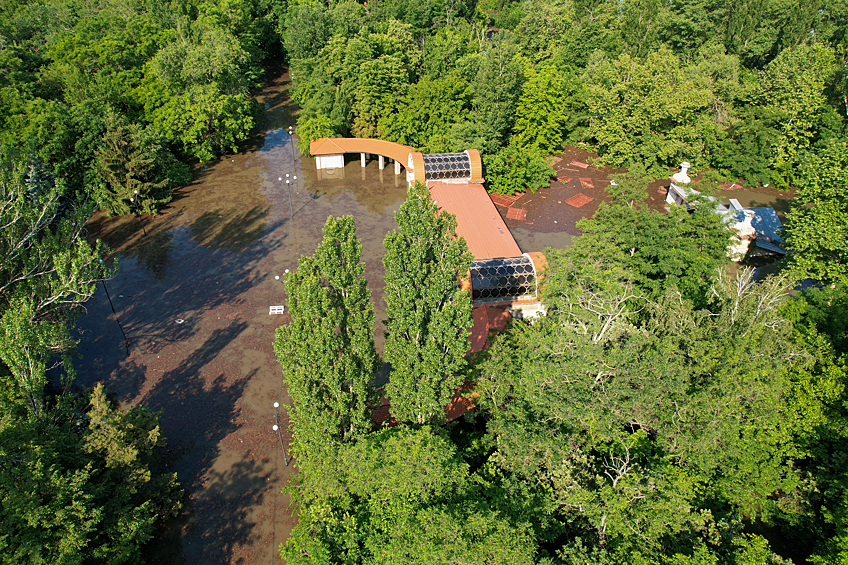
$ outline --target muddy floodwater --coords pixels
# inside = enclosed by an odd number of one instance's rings
[[[738,200],[743,207],[772,207],[780,219],[785,222],[785,218],[790,209],[792,198],[792,193],[787,191],[782,191],[751,188],[743,188],[732,190],[723,190],[717,191],[717,195],[723,202],[727,202],[732,198]]]
[[[294,123],[286,75],[266,87],[257,98],[266,110],[265,130],[242,152],[198,168],[193,182],[176,193],[173,202],[157,216],[111,218],[98,212],[89,223],[90,237],[104,240],[121,267],[117,275],[99,286],[79,324],[78,382],[89,387],[101,380],[122,404],[145,406],[162,413],[162,430],[169,444],[163,463],[176,472],[187,493],[186,509],[148,550],[148,561],[159,564],[279,564],[279,545],[286,540],[294,523],[288,497],[281,492],[297,465],[285,466],[280,443],[270,427],[275,423],[274,403],[288,404],[282,372],[272,348],[275,329],[288,321],[288,314],[269,314],[270,308],[287,304],[281,279],[297,265],[298,256],[312,253],[321,239],[321,229],[327,217],[349,214],[355,218],[376,316],[375,342],[383,350],[383,238],[396,226],[393,215],[406,196],[405,171],[396,176],[391,164],[381,171],[373,160],[363,169],[356,154],[342,170],[319,175],[312,159],[298,154],[287,128]],[[560,202],[579,189],[561,185],[552,209],[553,193],[536,193],[523,221],[508,220],[523,251],[567,246],[576,233],[573,222],[595,210],[603,195],[593,193],[595,203],[577,211]],[[286,414],[279,412],[284,442],[289,443]],[[604,178],[606,172],[581,172]]]
[[[288,315],[269,315],[269,307],[287,303],[280,277],[296,266],[299,255],[312,253],[321,239],[321,229],[328,215],[354,215],[378,322],[384,318],[382,244],[385,234],[396,227],[393,215],[406,195],[406,183],[389,167],[380,172],[375,161],[362,169],[357,158],[334,178],[318,179],[313,160],[299,156],[286,129],[291,122],[284,77],[265,89],[258,98],[266,107],[268,131],[244,153],[228,156],[199,170],[195,181],[177,194],[171,205],[158,216],[110,218],[99,213],[90,221],[89,234],[107,243],[120,264],[120,272],[97,289],[79,323],[79,383],[90,386],[101,380],[121,403],[147,406],[162,413],[162,430],[169,443],[166,460],[188,493],[186,512],[170,525],[168,537],[151,548],[150,563],[280,563],[278,546],[288,537],[293,523],[288,497],[281,493],[295,466],[285,467],[280,446],[271,428],[275,421],[273,402],[288,403],[280,366],[271,347],[276,327],[288,321]],[[117,315],[112,314],[105,290],[109,293]],[[382,331],[375,331],[379,347],[383,344]],[[281,412],[282,428],[287,431],[286,415]]]
[[[122,404],[145,406],[162,413],[162,430],[169,444],[163,463],[177,474],[187,493],[186,508],[148,550],[148,561],[159,564],[279,564],[279,545],[287,539],[294,521],[288,497],[282,493],[297,464],[285,466],[280,443],[270,427],[275,423],[274,403],[288,404],[282,372],[272,348],[275,329],[288,321],[288,314],[269,314],[271,307],[287,304],[282,280],[302,254],[311,254],[321,239],[321,229],[327,217],[349,214],[355,218],[376,316],[375,342],[382,351],[383,290],[382,243],[386,233],[396,227],[393,215],[406,195],[405,171],[396,176],[391,165],[380,171],[375,160],[362,169],[357,155],[341,171],[317,173],[312,159],[299,155],[287,130],[293,123],[286,75],[266,87],[257,98],[266,108],[266,129],[244,151],[197,169],[194,182],[177,192],[172,203],[157,216],[111,218],[98,212],[89,223],[90,237],[104,240],[121,266],[118,274],[99,287],[79,322],[78,382],[89,387],[101,380]],[[568,246],[577,233],[575,221],[592,214],[605,196],[611,170],[572,164],[592,157],[583,149],[570,148],[560,158],[559,178],[547,188],[519,199],[512,205],[527,213],[525,218],[507,220],[523,252]],[[745,205],[774,205],[781,214],[789,200],[738,191],[731,194]],[[284,443],[289,441],[285,411],[279,411]],[[568,203],[576,194],[588,203],[575,207]],[[651,193],[651,198],[661,208],[664,196]]]

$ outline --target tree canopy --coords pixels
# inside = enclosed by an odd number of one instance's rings
[[[384,263],[386,274],[385,296],[387,309],[385,356],[393,369],[385,392],[391,397],[391,412],[400,421],[424,424],[444,421],[444,409],[462,381],[460,374],[465,365],[464,357],[468,347],[467,335],[471,325],[471,301],[469,291],[461,288],[460,277],[465,277],[472,259],[464,240],[455,235],[456,219],[447,212],[437,213],[437,208],[425,186],[418,183],[410,187],[407,199],[395,215],[399,229],[386,235]]]
[[[340,218],[329,217],[323,228],[324,237],[313,256],[301,256],[296,271],[288,276],[285,281],[291,322],[278,328],[274,348],[284,368],[288,390],[293,402],[290,413],[296,450],[309,457],[329,443],[355,440],[371,430],[371,410],[376,399],[371,382],[380,366],[373,339],[374,316],[361,259],[362,243],[356,238],[353,217],[345,216]]]
[[[845,220],[848,13],[843,2],[594,0],[309,2],[40,2],[21,0],[0,5],[0,335],[0,552],[13,562],[134,562],[157,520],[179,507],[173,478],[155,468],[161,442],[155,417],[141,410],[118,411],[99,390],[72,395],[71,328],[74,313],[113,267],[99,262],[104,250],[80,236],[95,206],[117,213],[158,211],[175,187],[190,180],[189,164],[238,150],[259,123],[251,90],[287,64],[301,151],[315,138],[332,135],[381,137],[430,152],[480,149],[489,190],[508,194],[545,185],[562,143],[584,143],[599,152],[599,162],[661,177],[683,159],[726,180],[798,189],[783,234],[790,253],[784,273],[754,282],[749,271],[729,272],[725,255],[729,233],[704,201],[692,211],[650,212],[634,195],[645,187],[620,182],[612,201],[579,226],[583,233],[569,250],[549,251],[544,281],[548,313],[532,322],[514,321],[478,359],[465,359],[471,302],[458,283],[471,261],[449,215],[437,214],[423,187],[414,187],[386,241],[387,359],[393,367],[385,389],[399,426],[373,431],[373,317],[351,219],[329,220],[321,246],[287,280],[292,321],[275,343],[289,379],[301,473],[295,488],[300,520],[282,554],[292,563],[435,562],[710,564],[840,563],[848,559]],[[457,422],[443,423],[443,407],[464,379],[478,408]],[[46,370],[64,356],[60,388],[46,389]],[[806,276],[822,286],[789,295],[793,281]]]
[[[829,282],[844,281],[848,275],[848,255],[846,247],[848,240],[848,142],[833,142],[821,155],[811,156],[804,164],[799,177],[799,184],[785,230],[786,243],[793,251],[790,261],[792,270],[799,278],[809,276],[816,280]]]
[[[4,24],[0,34],[0,54],[2,101],[0,105],[0,144],[37,154],[50,172],[68,183],[69,190],[91,198],[113,213],[128,213],[124,190],[137,182],[143,211],[154,212],[170,198],[170,189],[190,181],[188,161],[213,159],[225,151],[235,151],[256,126],[256,106],[248,91],[259,84],[265,66],[278,54],[280,41],[275,31],[277,15],[271,4],[250,2],[186,4],[107,2],[82,8],[71,2],[59,1],[46,4],[26,1],[4,4],[0,11]]]
[[[120,410],[107,396],[103,386],[76,394],[72,388],[74,380],[72,322],[85,301],[94,293],[96,284],[115,271],[101,260],[101,243],[89,245],[82,233],[93,204],[78,201],[35,159],[7,153],[0,165],[0,250],[5,255],[0,270],[0,560],[13,563],[139,562],[143,545],[150,540],[160,520],[179,511],[181,494],[174,474],[162,472],[158,465],[159,451],[164,445],[156,415],[143,409]],[[52,368],[61,376],[50,380],[48,370]]]

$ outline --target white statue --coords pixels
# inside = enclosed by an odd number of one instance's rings
[[[672,180],[678,185],[682,185],[690,183],[691,180],[687,173],[688,170],[691,166],[689,162],[684,162],[680,164],[681,171],[672,175]]]

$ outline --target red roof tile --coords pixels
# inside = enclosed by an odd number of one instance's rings
[[[507,211],[506,217],[509,219],[518,220],[524,220],[526,217],[526,209],[520,208],[514,208],[510,207]]]
[[[593,198],[581,193],[579,193],[564,201],[565,203],[570,205],[576,208],[579,208],[587,204],[593,200]]]
[[[581,178],[579,179],[581,186],[585,189],[594,189],[594,184],[591,178]]]
[[[458,418],[471,409],[475,407],[475,401],[479,396],[479,392],[471,392],[467,397],[463,395],[470,392],[471,388],[468,384],[464,383],[457,390],[453,396],[450,403],[445,408],[446,421],[450,422]]]
[[[490,194],[491,200],[497,205],[509,207],[520,197],[516,196],[511,196],[499,194]]]

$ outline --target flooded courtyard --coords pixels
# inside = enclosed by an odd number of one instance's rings
[[[157,216],[111,218],[97,213],[89,223],[90,236],[105,241],[120,264],[120,273],[98,288],[79,323],[78,383],[88,386],[102,380],[121,403],[145,406],[162,413],[162,430],[168,441],[167,461],[187,491],[187,511],[171,525],[171,537],[152,548],[151,563],[280,563],[278,548],[293,526],[288,497],[280,493],[295,467],[286,467],[274,432],[274,402],[287,403],[281,368],[272,349],[275,328],[289,320],[287,315],[269,315],[269,306],[286,304],[282,279],[286,271],[295,269],[299,255],[312,253],[321,239],[321,229],[328,216],[350,214],[355,218],[378,322],[384,318],[382,244],[385,234],[396,227],[393,215],[406,196],[406,183],[390,169],[380,171],[375,162],[362,169],[358,160],[349,164],[342,179],[317,179],[313,159],[301,159],[290,138],[283,80],[263,91],[271,129],[250,151],[226,157],[198,172],[194,182],[177,193],[170,206]],[[383,331],[374,331],[381,348]],[[283,430],[287,429],[286,413],[281,412]],[[113,316],[106,290],[117,313]]]
[[[89,223],[90,237],[104,240],[120,264],[119,274],[98,287],[79,323],[78,383],[91,387],[101,380],[122,404],[145,406],[162,413],[162,432],[169,443],[164,463],[177,474],[187,494],[185,511],[169,524],[165,537],[150,548],[149,561],[162,564],[279,563],[279,545],[287,539],[294,522],[287,495],[282,493],[296,466],[284,464],[282,451],[271,427],[275,421],[274,403],[288,404],[282,372],[272,348],[275,329],[288,321],[288,315],[269,315],[269,307],[287,304],[282,279],[302,254],[312,254],[321,239],[321,229],[327,217],[349,214],[355,218],[376,316],[375,341],[382,351],[384,314],[382,261],[384,235],[396,227],[393,215],[406,196],[405,171],[396,176],[391,165],[380,171],[375,160],[363,168],[355,157],[342,170],[319,176],[312,159],[298,154],[287,128],[294,123],[284,75],[262,91],[257,98],[266,108],[266,131],[243,152],[225,157],[196,171],[194,182],[175,193],[174,201],[157,216],[111,218],[98,212]],[[574,223],[598,209],[610,171],[592,167],[515,202],[527,210],[526,219],[506,219],[522,251],[539,251],[548,246],[566,247],[577,233]],[[579,210],[564,203],[579,191],[590,194],[592,202]],[[578,176],[594,178],[593,192],[578,183]],[[280,412],[284,441],[288,442],[286,412]]]

